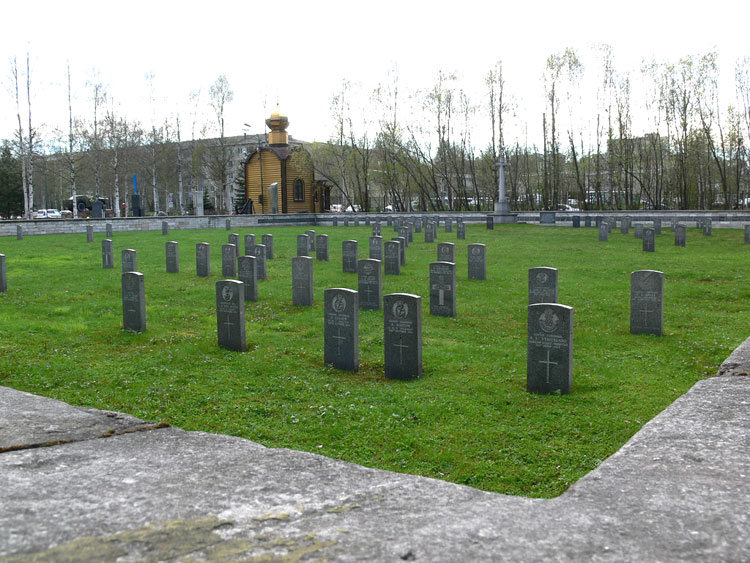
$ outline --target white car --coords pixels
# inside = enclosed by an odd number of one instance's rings
[[[60,219],[63,217],[62,216],[61,212],[56,209],[48,209],[46,210],[47,216],[47,218],[54,219]]]

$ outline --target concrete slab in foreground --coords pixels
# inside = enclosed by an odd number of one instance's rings
[[[556,499],[546,500],[504,496],[431,479],[370,469],[302,452],[267,448],[239,438],[151,426],[131,417],[82,409],[0,387],[0,508],[0,561],[99,561],[123,558],[129,561],[216,561],[236,559],[434,561],[492,560],[501,561],[750,561],[750,376],[703,380],[636,434],[622,449]],[[21,447],[61,443],[48,447]]]

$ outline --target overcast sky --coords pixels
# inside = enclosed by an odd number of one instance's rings
[[[208,89],[220,74],[226,74],[235,96],[227,111],[227,134],[241,134],[244,122],[252,125],[248,132],[263,133],[263,120],[275,107],[276,99],[290,119],[289,133],[303,140],[326,140],[331,133],[330,100],[345,79],[361,85],[364,92],[387,80],[388,71],[397,66],[401,90],[431,87],[438,71],[455,72],[475,103],[483,103],[483,78],[495,62],[502,58],[508,93],[513,95],[519,107],[515,131],[523,121],[537,130],[544,109],[542,75],[547,57],[568,47],[577,48],[588,70],[597,66],[591,47],[602,42],[612,45],[617,70],[638,70],[643,59],[671,60],[717,48],[725,80],[725,96],[734,95],[731,79],[736,58],[750,55],[749,25],[750,3],[721,0],[698,4],[658,0],[618,2],[569,1],[547,2],[407,1],[353,2],[317,1],[189,2],[137,1],[113,3],[71,0],[64,2],[31,1],[4,4],[1,10],[4,23],[0,39],[2,90],[0,94],[0,138],[10,138],[17,124],[9,70],[13,55],[24,67],[27,49],[31,55],[33,117],[35,126],[43,126],[46,133],[67,123],[66,64],[70,64],[74,96],[74,114],[89,115],[91,104],[86,84],[97,76],[118,105],[119,111],[148,125],[151,119],[147,73],[152,73],[158,121],[181,112],[183,124],[189,121],[189,92],[201,89],[206,107]]]

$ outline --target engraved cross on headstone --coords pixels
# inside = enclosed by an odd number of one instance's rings
[[[546,350],[546,354],[547,354],[546,360],[540,360],[539,363],[546,364],[546,372],[547,384],[551,383],[550,382],[550,366],[553,365],[558,365],[558,363],[556,362],[551,362],[550,359],[550,350]]]
[[[332,338],[336,340],[337,344],[337,353],[340,357],[341,353],[341,349],[342,341],[346,341],[346,337],[340,335],[341,329],[342,328],[337,326],[336,333],[337,334],[332,336]]]
[[[395,344],[394,346],[399,349],[399,364],[403,366],[403,353],[404,349],[408,348],[408,345],[404,345],[403,342],[403,338],[399,336],[399,344]]]
[[[643,322],[644,326],[648,326],[648,315],[651,313],[657,312],[655,310],[649,309],[648,305],[646,302],[643,307],[639,312],[643,313]]]

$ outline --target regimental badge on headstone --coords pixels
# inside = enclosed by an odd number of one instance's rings
[[[410,379],[420,377],[422,373],[422,336],[421,297],[416,295],[400,293],[383,296],[384,322],[385,372],[386,377],[392,379]]]
[[[358,293],[354,290],[342,288],[324,290],[324,313],[325,319],[324,342],[324,363],[338,369],[353,371],[357,371],[359,367],[359,343],[358,334],[359,314]]]
[[[238,351],[246,351],[246,345],[244,291],[244,285],[241,281],[233,280],[221,280],[216,283],[217,323],[218,345],[223,348]]]
[[[527,378],[527,391],[541,394],[560,393],[568,393],[572,390],[573,356],[573,308],[563,305],[548,303],[528,305]]]
[[[664,273],[656,270],[639,270],[631,273],[630,311],[630,333],[635,334],[653,334],[663,336],[663,307]]]
[[[444,262],[451,262],[455,263],[455,247],[454,243],[439,243],[437,249],[437,260]]]

